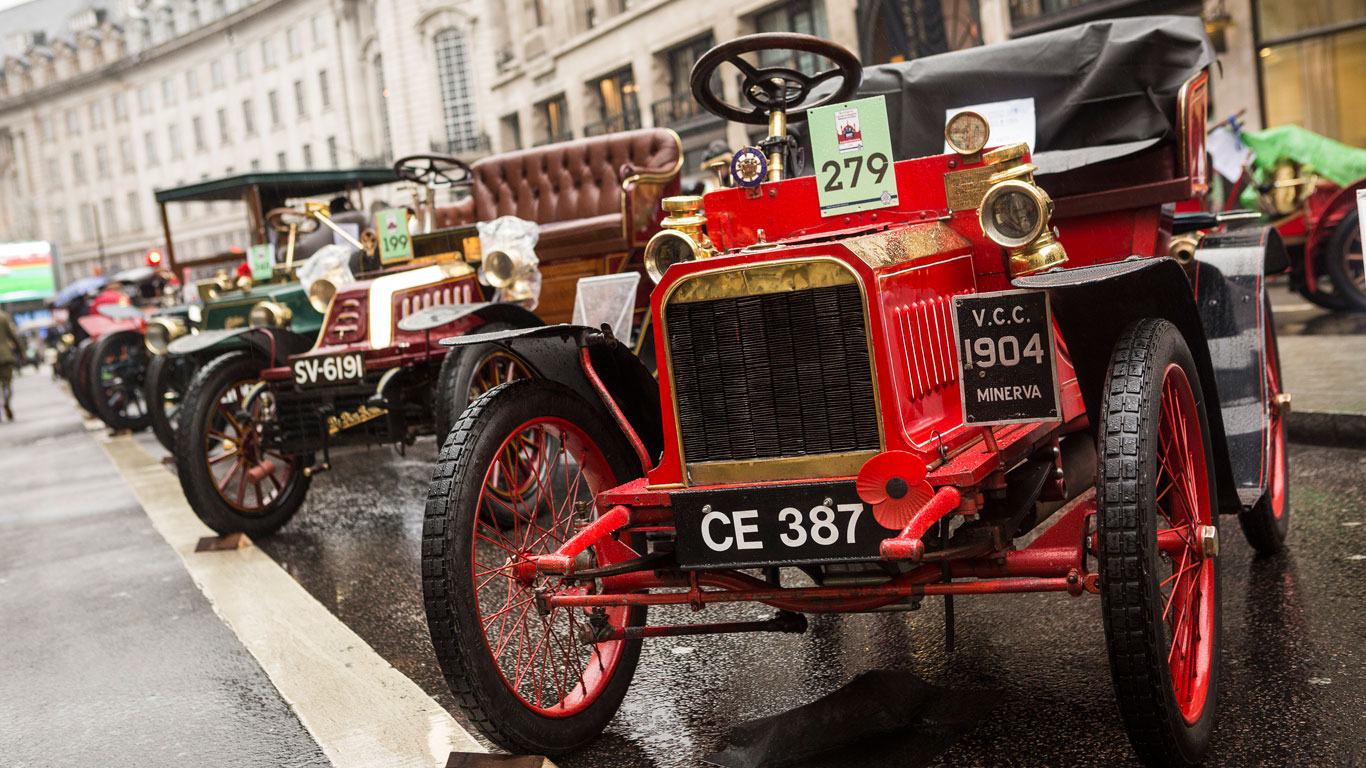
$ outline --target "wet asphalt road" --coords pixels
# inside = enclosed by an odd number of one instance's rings
[[[561,766],[694,766],[726,745],[729,729],[753,718],[774,715],[836,690],[867,669],[904,670],[981,705],[988,713],[974,726],[951,730],[957,742],[910,764],[953,766],[1135,766],[1112,694],[1097,596],[1050,595],[973,596],[957,600],[957,647],[946,653],[942,604],[931,598],[918,613],[814,617],[806,635],[736,635],[648,640],[630,692],[607,733],[582,752],[557,760]],[[1291,453],[1293,524],[1290,550],[1270,559],[1254,560],[1233,519],[1223,518],[1224,640],[1219,722],[1208,764],[1215,766],[1366,766],[1366,482],[1366,452],[1295,445]],[[303,510],[278,535],[257,543],[388,660],[464,721],[446,688],[428,640],[423,614],[418,562],[423,501],[436,446],[426,439],[401,457],[389,448],[334,454],[334,470],[316,480]],[[652,612],[652,623],[767,617],[767,608],[713,607],[697,618],[682,608]],[[868,754],[848,753],[833,765],[879,765]]]

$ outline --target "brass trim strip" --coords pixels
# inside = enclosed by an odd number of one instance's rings
[[[879,454],[878,450],[846,453],[820,454],[796,457],[782,457],[729,461],[703,462],[686,465],[686,474],[690,483],[700,485],[726,484],[805,479],[816,477],[845,477],[854,476],[868,460]]]
[[[827,257],[818,259],[798,259],[736,266],[694,274],[675,282],[664,298],[664,303],[690,303],[740,297],[766,295],[859,283],[856,273],[841,261]]]

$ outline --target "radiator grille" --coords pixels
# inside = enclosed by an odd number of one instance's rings
[[[665,311],[674,390],[685,457],[688,463],[803,456],[879,449],[880,440],[861,293],[856,283],[788,292],[672,304]]]

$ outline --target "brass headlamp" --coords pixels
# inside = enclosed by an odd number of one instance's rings
[[[252,327],[260,327],[267,326],[280,327],[287,326],[292,317],[292,312],[287,306],[268,300],[263,300],[254,305],[248,314],[248,325]]]
[[[326,312],[328,306],[336,292],[336,285],[331,281],[325,278],[320,278],[312,282],[308,290],[308,298],[314,309],[321,313]]]
[[[709,257],[715,253],[705,232],[706,218],[701,214],[702,200],[701,196],[674,196],[663,199],[662,206],[669,215],[661,221],[662,229],[649,240],[644,253],[644,262],[648,276],[656,283],[660,282],[666,270],[674,264]]]
[[[149,352],[156,355],[166,354],[170,343],[188,332],[188,328],[185,322],[177,317],[158,317],[148,321],[144,335],[144,343]]]
[[[1066,262],[1067,258],[1064,248],[1056,239],[1049,224],[1054,205],[1048,194],[1034,183],[1033,174],[1037,167],[1031,163],[1022,163],[1023,148],[1004,147],[987,154],[984,160],[991,163],[993,155],[1008,167],[992,175],[988,181],[990,185],[983,197],[978,211],[980,225],[985,235],[1008,252],[1011,277],[1017,277],[1054,268]]]
[[[201,300],[206,302],[214,300],[231,291],[236,287],[225,269],[219,269],[213,278],[198,282],[196,288]]]

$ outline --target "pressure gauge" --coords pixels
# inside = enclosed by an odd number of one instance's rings
[[[989,136],[989,127],[985,119],[978,113],[971,111],[961,111],[951,117],[945,127],[945,138],[950,148],[955,152],[962,155],[973,155],[979,153],[986,146]]]

